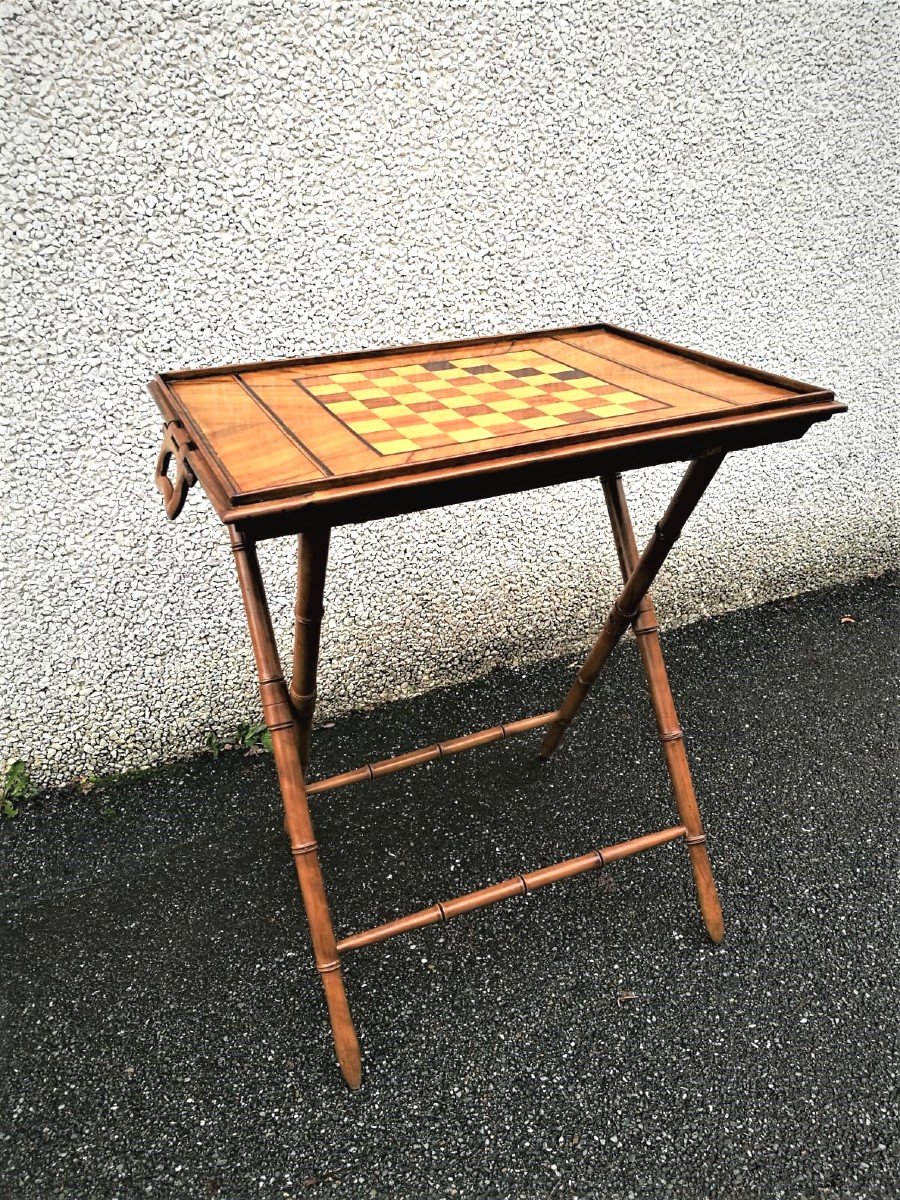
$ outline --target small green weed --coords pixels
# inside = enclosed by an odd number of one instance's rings
[[[12,819],[19,815],[20,809],[18,804],[33,797],[37,791],[31,779],[29,771],[25,763],[20,760],[16,760],[10,764],[6,772],[0,794],[0,816],[5,819]]]
[[[249,754],[272,751],[272,745],[271,736],[264,721],[239,725],[235,737],[235,742]]]
[[[204,743],[208,752],[216,759],[224,747],[217,735],[213,732],[209,732],[204,739]]]
[[[272,751],[271,736],[264,721],[241,723],[233,735],[223,741],[215,732],[210,732],[205,736],[204,742],[207,752],[216,758],[224,751],[240,749],[246,754],[251,755]]]

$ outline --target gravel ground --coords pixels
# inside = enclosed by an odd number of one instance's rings
[[[683,852],[672,846],[544,891],[347,957],[347,983],[365,1057],[363,1089],[346,1091],[334,1062],[291,869],[280,832],[272,760],[229,753],[102,785],[85,798],[66,791],[43,797],[2,828],[4,904],[0,1191],[4,1197],[206,1197],[463,1198],[885,1198],[898,1196],[898,1008],[896,724],[899,577],[889,575],[676,629],[664,641],[708,826],[729,932],[720,949],[704,940]],[[633,644],[616,657],[558,758],[542,769],[532,761],[537,734],[318,799],[314,810],[339,933],[495,879],[671,822],[670,802]],[[323,772],[548,705],[571,674],[559,660],[350,717],[318,732],[315,757]]]

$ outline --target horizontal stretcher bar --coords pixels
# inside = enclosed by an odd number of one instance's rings
[[[588,871],[601,868],[607,864],[674,841],[686,835],[686,828],[679,825],[626,841],[517,876],[502,882],[466,894],[347,937],[337,943],[338,954],[391,938],[399,934],[429,925],[444,922],[455,916],[481,908],[503,899],[525,895],[542,886]]]
[[[307,794],[316,794],[403,770],[410,767],[452,755],[468,749],[489,744],[507,737],[551,724],[559,714],[554,711],[502,724],[415,750],[390,758],[373,762],[343,773],[310,783],[306,787]]]

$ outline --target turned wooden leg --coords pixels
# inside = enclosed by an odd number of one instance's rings
[[[652,598],[647,592],[640,602],[633,626],[648,685],[679,818],[686,829],[685,843],[689,851],[701,914],[712,941],[721,942],[724,936],[723,918],[706,846],[706,838],[692,780],[684,743],[684,736],[677,715],[660,644]],[[603,479],[603,488],[623,577],[627,579],[636,568],[638,552],[621,476]]]
[[[255,545],[232,526],[230,535],[259,677],[263,712],[271,737],[285,813],[285,830],[289,838],[309,927],[316,967],[320,975],[328,1009],[337,1057],[344,1077],[351,1088],[357,1088],[362,1077],[359,1045],[350,1014],[307,799],[296,733],[294,712],[282,673]]]
[[[311,732],[317,693],[316,684],[323,606],[322,602],[326,575],[330,535],[328,527],[302,532],[298,539],[298,575],[295,614],[293,669],[290,687],[290,697],[295,711],[297,743],[304,775],[308,774]]]
[[[546,759],[554,752],[605,662],[635,616],[641,601],[647,592],[690,515],[724,459],[724,454],[719,452],[694,461],[690,464],[661,520],[657,524],[653,535],[625,581],[625,585],[609,612],[602,628],[585,662],[558,711],[557,719],[549,726],[540,749],[540,756]]]

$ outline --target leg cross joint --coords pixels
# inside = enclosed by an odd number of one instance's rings
[[[630,622],[634,620],[638,614],[640,608],[636,608],[632,611],[627,611],[621,607],[617,598],[613,603],[614,608],[622,619],[627,622]]]

